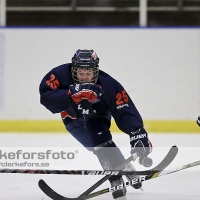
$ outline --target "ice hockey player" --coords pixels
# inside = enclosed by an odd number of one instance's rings
[[[200,115],[197,120],[197,123],[200,127]]]
[[[142,119],[139,113],[127,92],[119,82],[106,73],[99,69],[99,58],[94,50],[81,50],[77,50],[72,58],[72,62],[64,64],[54,68],[49,72],[45,76],[41,82],[39,89],[40,93],[40,102],[49,110],[53,113],[60,113],[64,124],[69,133],[86,148],[94,153],[98,158],[100,163],[104,170],[112,170],[122,163],[125,159],[121,152],[112,139],[112,136],[110,132],[111,116],[114,118],[119,129],[130,136],[131,153],[139,152],[139,161],[142,165],[143,160],[152,150],[152,145],[148,138],[148,135],[144,128]],[[112,193],[114,199],[125,200],[126,198],[126,188],[121,188]],[[122,184],[123,180],[121,176],[114,176],[109,179],[111,186],[116,186]],[[130,163],[122,170],[134,170],[134,167]],[[142,184],[140,183],[133,186],[136,189],[141,188]],[[127,176],[127,180],[132,180],[136,176]]]

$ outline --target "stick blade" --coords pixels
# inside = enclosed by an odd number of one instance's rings
[[[38,183],[38,185],[43,192],[52,199],[55,200],[83,200],[83,198],[82,197],[74,198],[68,198],[61,195],[57,193],[51,188],[48,186],[44,180],[40,179]]]

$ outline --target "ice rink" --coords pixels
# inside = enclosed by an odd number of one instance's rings
[[[68,197],[77,197],[103,176],[89,176],[67,175],[15,174],[0,174],[0,199],[5,200],[46,200],[50,199],[40,190],[37,184],[40,179],[44,179],[53,189],[62,195]],[[200,200],[200,167],[199,166],[188,169],[155,179],[144,182],[143,185],[144,191],[136,190],[131,187],[126,188],[128,189],[127,196],[128,200]],[[157,165],[164,157],[172,145],[176,145],[180,148],[177,156],[173,162],[166,168],[169,169],[200,160],[200,134],[194,134],[190,133],[186,134],[161,134],[148,133],[154,147],[153,151],[150,156],[154,161],[153,167]],[[78,142],[73,137],[68,134],[46,134],[39,133],[33,134],[0,133],[0,144],[2,148],[31,148],[36,149],[48,147],[48,149],[55,148],[66,147],[73,150],[82,148]],[[72,169],[75,165],[77,169],[94,169],[91,167],[99,165],[95,156],[91,152],[85,153],[81,152],[74,160],[71,165],[67,166],[58,164],[60,169]],[[113,134],[113,139],[115,142],[121,149],[126,158],[129,157],[129,153],[130,149],[128,136],[124,134]],[[111,192],[94,198],[93,199],[105,200],[112,199]],[[111,187],[108,181],[95,190]],[[137,170],[145,170],[146,168],[140,166],[136,160],[135,166]]]

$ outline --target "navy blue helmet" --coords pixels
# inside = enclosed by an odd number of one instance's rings
[[[93,73],[93,77],[91,81],[87,81],[89,82],[96,83],[98,78],[99,66],[99,59],[95,51],[93,50],[89,50],[83,49],[85,50],[78,49],[72,58],[72,67],[71,69],[72,73],[72,77],[75,84],[78,84],[83,83],[77,75],[77,71],[78,69],[87,70],[91,70],[92,68]]]

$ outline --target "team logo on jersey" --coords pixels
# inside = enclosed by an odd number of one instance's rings
[[[78,110],[82,110],[82,114],[85,115],[89,115],[89,109],[83,109],[81,106],[81,104],[78,104]]]

